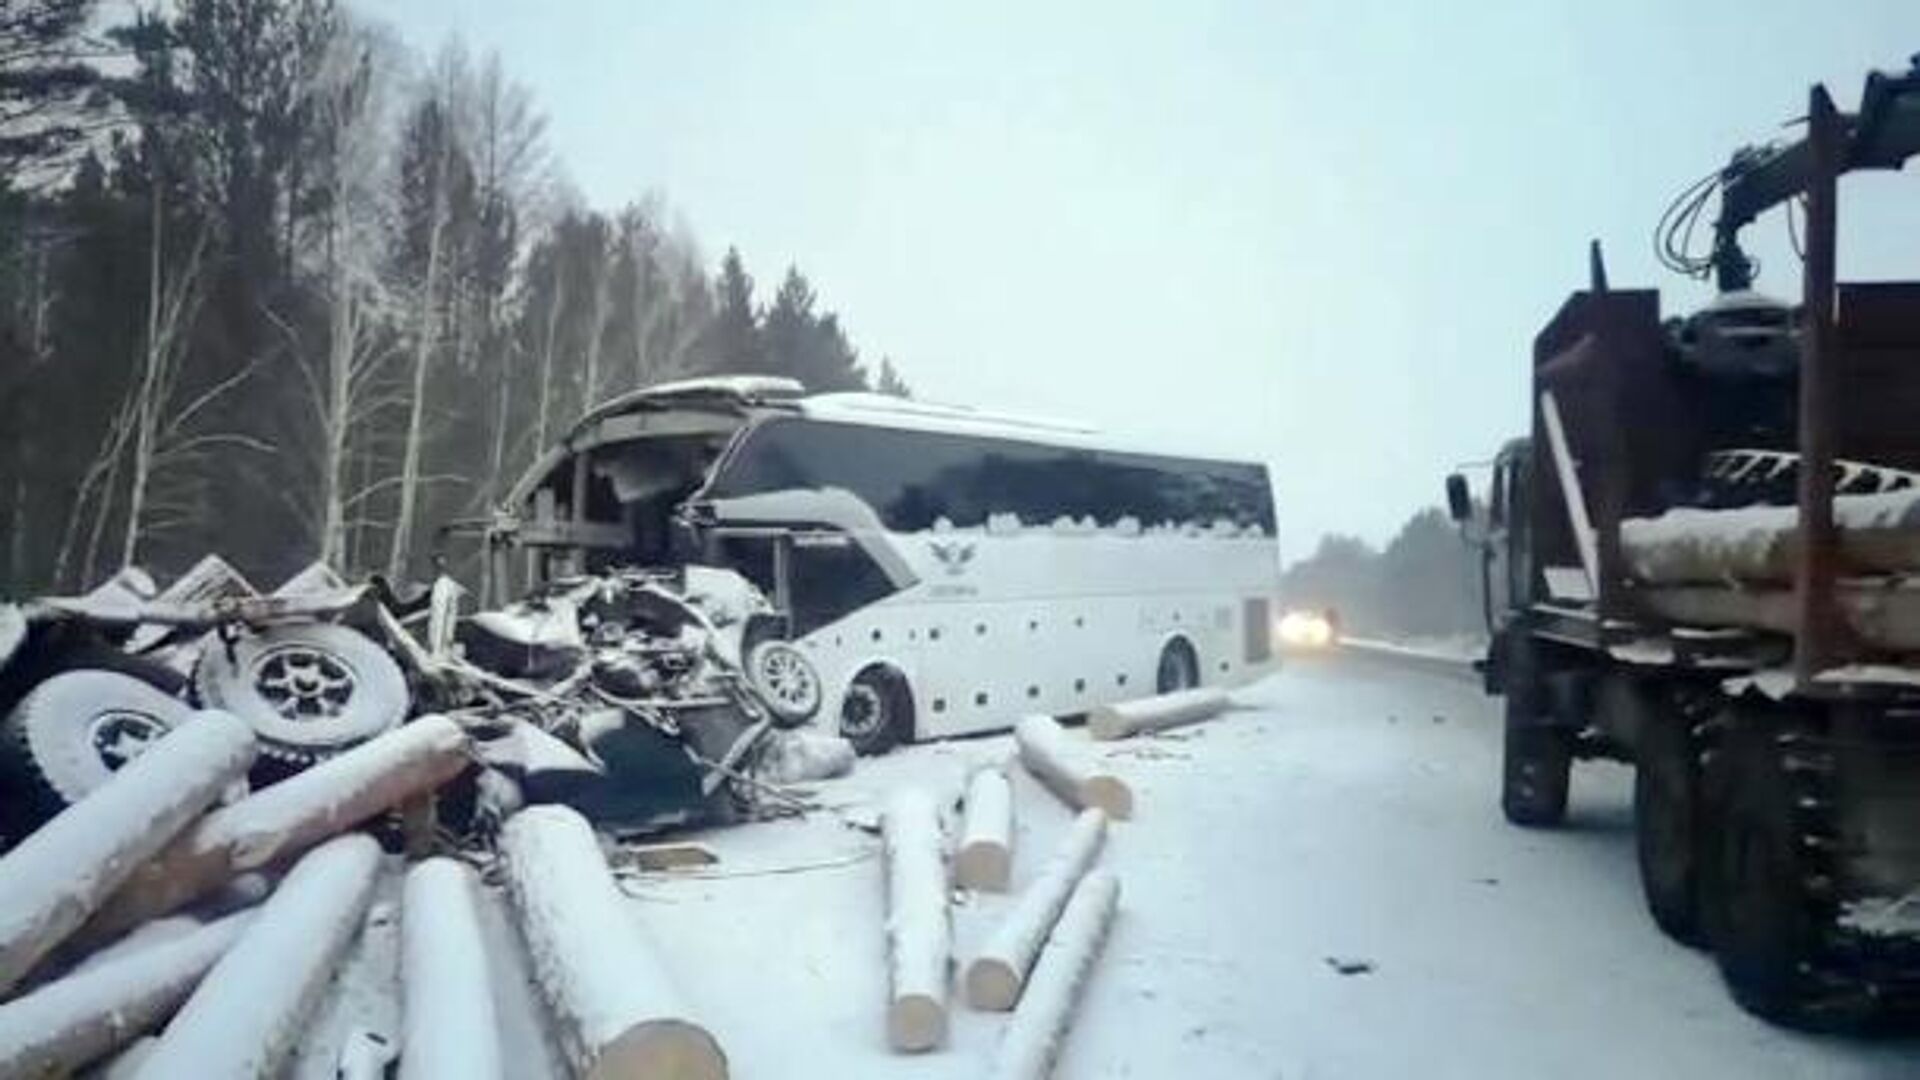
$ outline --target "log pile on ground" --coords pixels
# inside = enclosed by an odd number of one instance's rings
[[[598,1079],[671,1077],[681,1080],[723,1080],[728,1074],[726,1058],[715,1038],[691,1015],[649,941],[626,906],[587,820],[564,807],[535,807],[508,821],[502,845],[508,883],[540,992],[560,1024],[567,1055],[579,1075]]]
[[[967,967],[965,981],[969,1004],[975,1009],[1004,1012],[1014,1007],[1036,959],[1077,884],[1097,859],[1105,838],[1107,816],[1097,808],[1082,811],[1038,878],[1024,892]]]
[[[1005,892],[1009,886],[1012,862],[1013,805],[1010,784],[1003,768],[996,765],[976,770],[966,788],[963,829],[954,867],[955,884],[963,888],[992,892]]]
[[[918,1052],[932,1049],[945,1040],[947,1029],[947,983],[949,978],[950,928],[943,836],[938,810],[932,798],[923,791],[908,789],[895,793],[887,803],[882,820],[887,882],[887,929],[890,987],[887,1027],[890,1044],[898,1051]]]
[[[1154,697],[1096,707],[1089,714],[1086,727],[1090,736],[1097,740],[1118,740],[1202,722],[1222,713],[1230,704],[1228,694],[1218,689],[1197,688]]]
[[[1116,913],[1120,891],[1118,879],[1106,871],[1091,871],[1079,882],[1053,930],[1002,1039],[991,1076],[998,1080],[1045,1080],[1065,1041],[1074,1011],[1084,993]]]
[[[1124,780],[1095,767],[1080,749],[1072,744],[1057,721],[1048,716],[1027,716],[1018,722],[1014,730],[1020,759],[1025,769],[1064,802],[1076,810],[1097,807],[1117,821],[1131,818],[1133,806],[1132,792]]]

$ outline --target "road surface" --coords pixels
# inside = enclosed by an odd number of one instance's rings
[[[1498,712],[1471,684],[1368,662],[1330,660],[1298,664],[1241,695],[1253,706],[1196,729],[1104,748],[1136,787],[1137,820],[1116,826],[1103,862],[1123,880],[1122,914],[1057,1074],[1063,1078],[1686,1077],[1890,1078],[1920,1075],[1920,1041],[1861,1043],[1799,1036],[1751,1020],[1729,1001],[1708,958],[1666,941],[1642,912],[1631,847],[1630,774],[1614,765],[1588,764],[1577,771],[1569,826],[1547,834],[1509,828],[1495,810]],[[899,750],[820,790],[838,812],[703,835],[722,860],[698,878],[649,876],[630,882],[635,914],[659,941],[685,992],[725,1045],[736,1077],[984,1077],[1004,1020],[953,1006],[953,1034],[943,1051],[909,1058],[885,1050],[881,871],[874,839],[860,828],[878,795],[896,784],[958,785],[970,762],[1009,752],[1001,737]],[[1071,816],[1025,776],[1017,775],[1016,888],[1032,877]],[[1008,905],[1005,897],[962,897],[954,919],[956,953],[963,958]],[[514,1009],[533,1007],[502,975],[516,1077],[546,1071]]]

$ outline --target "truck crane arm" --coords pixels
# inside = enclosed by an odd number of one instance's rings
[[[1782,145],[1744,148],[1736,152],[1719,174],[1721,205],[1711,260],[1719,290],[1726,292],[1748,289],[1752,284],[1754,266],[1737,241],[1739,232],[1763,212],[1806,191],[1811,167],[1811,151],[1805,138]],[[1909,71],[1899,74],[1869,73],[1857,113],[1842,116],[1846,130],[1842,172],[1900,169],[1908,158],[1920,152],[1920,58],[1917,54]]]

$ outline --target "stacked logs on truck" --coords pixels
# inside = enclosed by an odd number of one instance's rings
[[[1676,622],[1699,626],[1736,627],[1791,634],[1798,620],[1792,589],[1800,545],[1797,507],[1759,506],[1725,510],[1675,509],[1651,518],[1627,519],[1620,524],[1620,551],[1637,600],[1653,613]],[[1920,489],[1835,497],[1832,502],[1839,557],[1846,574],[1836,586],[1836,605],[1850,632],[1865,645],[1895,652],[1920,651]]]
[[[358,933],[383,859],[378,842],[356,828],[403,805],[430,795],[469,764],[467,737],[457,724],[443,717],[423,717],[273,786],[217,806],[246,776],[257,750],[251,727],[226,713],[208,710],[167,734],[0,859],[0,996],[0,1042],[0,1076],[67,1075],[142,1042],[133,1076],[268,1076],[284,1065]],[[193,906],[242,878],[285,873],[256,908],[220,915],[203,920]],[[448,923],[448,902],[436,900],[438,922]],[[442,939],[460,931],[442,924]]]

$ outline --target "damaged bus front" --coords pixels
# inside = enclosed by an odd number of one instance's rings
[[[1272,606],[1279,570],[1271,492],[1264,465],[1124,450],[1084,428],[862,394],[807,395],[790,379],[741,377],[693,380],[637,391],[595,409],[525,475],[488,531],[487,594],[492,603],[569,579],[632,567],[683,575],[693,566],[731,572],[762,594],[737,634],[742,661],[764,694],[809,696],[825,722],[869,754],[908,740],[1003,728],[1025,712],[1073,714],[1110,701],[1249,678],[1271,662]],[[800,652],[756,647],[789,639]]]

